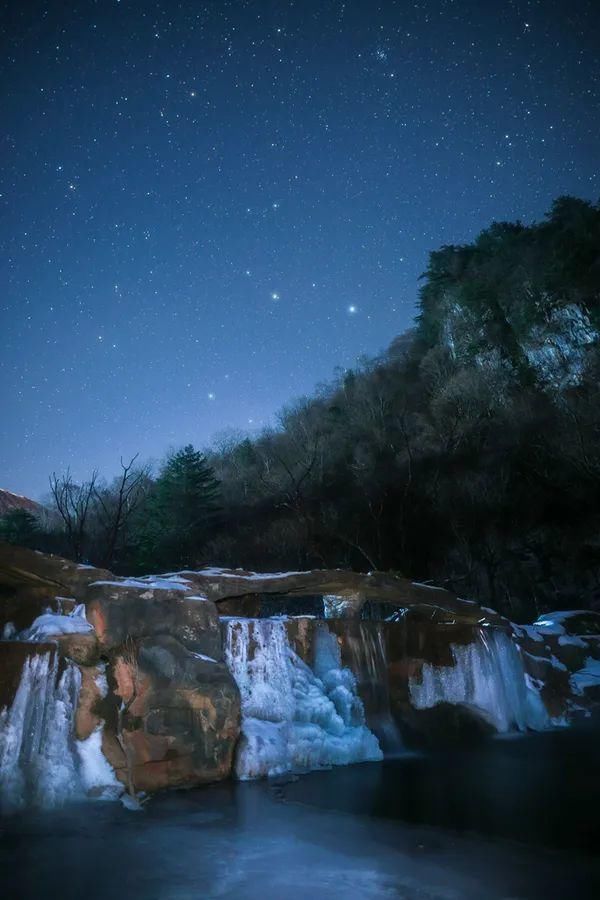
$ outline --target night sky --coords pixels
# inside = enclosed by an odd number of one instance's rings
[[[421,274],[431,248],[470,240],[494,219],[539,219],[559,193],[597,200],[600,195],[600,4],[598,0],[363,2],[120,2],[14,2],[2,23],[2,109],[0,375],[2,385],[0,487],[39,498],[52,471],[116,473],[121,455],[155,458],[189,441],[202,448],[226,427],[252,431],[275,421],[276,410],[366,354],[376,354],[411,324]]]

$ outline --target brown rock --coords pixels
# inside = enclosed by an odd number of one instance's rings
[[[104,666],[80,666],[81,682],[78,705],[75,716],[75,735],[78,740],[86,740],[98,726],[104,721],[99,709],[103,699],[102,692],[98,684],[98,680],[104,673]]]
[[[104,745],[105,752],[121,780],[127,782],[128,767],[136,789],[149,791],[168,786],[187,786],[222,779],[230,775],[235,744],[239,735],[240,719],[240,702],[238,688],[224,663],[206,660],[189,650],[173,637],[163,635],[141,639],[138,645],[115,655],[109,671],[109,683],[113,686],[114,704],[107,726],[108,733]],[[125,710],[120,722],[118,709],[122,701]]]
[[[184,591],[123,586],[117,583],[105,584],[90,584],[85,593],[87,619],[94,626],[102,651],[118,648],[128,639],[137,639],[149,636],[170,635],[177,639],[188,649],[220,659],[221,653],[219,619],[215,604],[208,600],[195,598]]]
[[[88,633],[77,633],[57,635],[48,639],[52,641],[56,641],[61,655],[68,658],[82,666],[94,666],[100,659],[99,644],[96,635],[92,632]]]

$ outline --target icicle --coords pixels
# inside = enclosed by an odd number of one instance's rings
[[[242,704],[242,735],[237,753],[236,770],[238,777],[246,779],[301,769],[313,769],[331,765],[381,759],[382,755],[376,738],[364,724],[364,710],[356,692],[356,682],[350,670],[342,668],[337,640],[325,627],[317,629],[315,641],[315,672],[290,647],[284,620],[262,620],[234,619],[227,621],[225,647],[226,661],[240,689]]]
[[[411,701],[416,708],[428,708],[442,702],[466,705],[478,712],[500,732],[533,730],[541,730],[552,724],[538,692],[526,675],[520,653],[510,637],[503,632],[489,629],[480,629],[475,641],[466,645],[451,645],[455,666],[437,666],[426,663],[422,666],[421,680],[411,679],[409,684]]]
[[[23,667],[20,682],[11,706],[0,711],[0,807],[4,812],[30,806],[49,808],[61,805],[70,800],[83,799],[91,789],[98,796],[110,798],[123,789],[101,751],[101,731],[95,731],[87,741],[77,742],[73,735],[73,722],[81,681],[80,670],[68,662],[59,678],[59,657],[54,651],[27,656]]]

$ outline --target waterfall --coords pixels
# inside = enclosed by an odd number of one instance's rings
[[[81,681],[79,669],[73,663],[66,663],[61,674],[58,654],[53,651],[30,654],[24,661],[19,685],[11,705],[0,712],[0,811],[5,812],[29,806],[49,808],[61,805],[70,800],[83,799],[89,791],[108,798],[117,796],[123,789],[101,751],[101,731],[93,732],[87,740],[77,742],[73,735],[73,723]]]
[[[432,707],[442,702],[466,705],[481,715],[500,732],[534,730],[541,730],[551,724],[540,695],[525,672],[519,649],[508,635],[501,631],[483,628],[478,630],[477,639],[472,643],[465,645],[451,645],[455,666],[437,666],[427,663],[423,664],[420,681],[414,677],[409,683],[411,702],[418,709]]]
[[[289,642],[285,621],[280,619],[230,619],[225,622],[225,659],[240,689],[242,710],[242,732],[237,751],[235,767],[238,778],[247,779],[286,772],[381,759],[382,755],[376,736],[365,726],[364,709],[356,690],[356,681],[351,671],[342,667],[338,642],[324,624],[315,630],[313,669],[294,652]]]
[[[364,704],[367,722],[378,738],[385,755],[401,752],[402,744],[400,732],[391,714],[389,686],[388,663],[383,621],[364,621],[350,623],[344,632],[344,643],[350,657],[350,667],[358,682],[358,690]]]

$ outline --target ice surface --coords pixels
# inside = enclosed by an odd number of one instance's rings
[[[311,769],[383,758],[377,739],[365,725],[363,706],[356,692],[356,682],[350,670],[342,668],[337,640],[324,626],[316,631],[314,672],[293,650],[288,640],[285,622],[279,619],[229,619],[226,624],[226,661],[240,689],[242,705],[242,734],[238,748],[235,768],[239,778],[248,779],[290,771]]]
[[[542,730],[551,724],[550,720],[535,684],[527,678],[519,650],[510,637],[502,632],[480,629],[477,640],[467,645],[450,645],[456,665],[437,667],[427,663],[423,665],[421,682],[416,678],[410,679],[410,694],[413,705],[417,708],[430,708],[442,702],[465,705],[474,709],[500,732],[532,730]]]
[[[37,617],[29,628],[23,631],[21,635],[21,640],[36,642],[43,642],[53,635],[76,633],[87,633],[93,630],[93,626],[86,620],[85,604],[78,604],[71,614],[65,615],[48,612]]]

